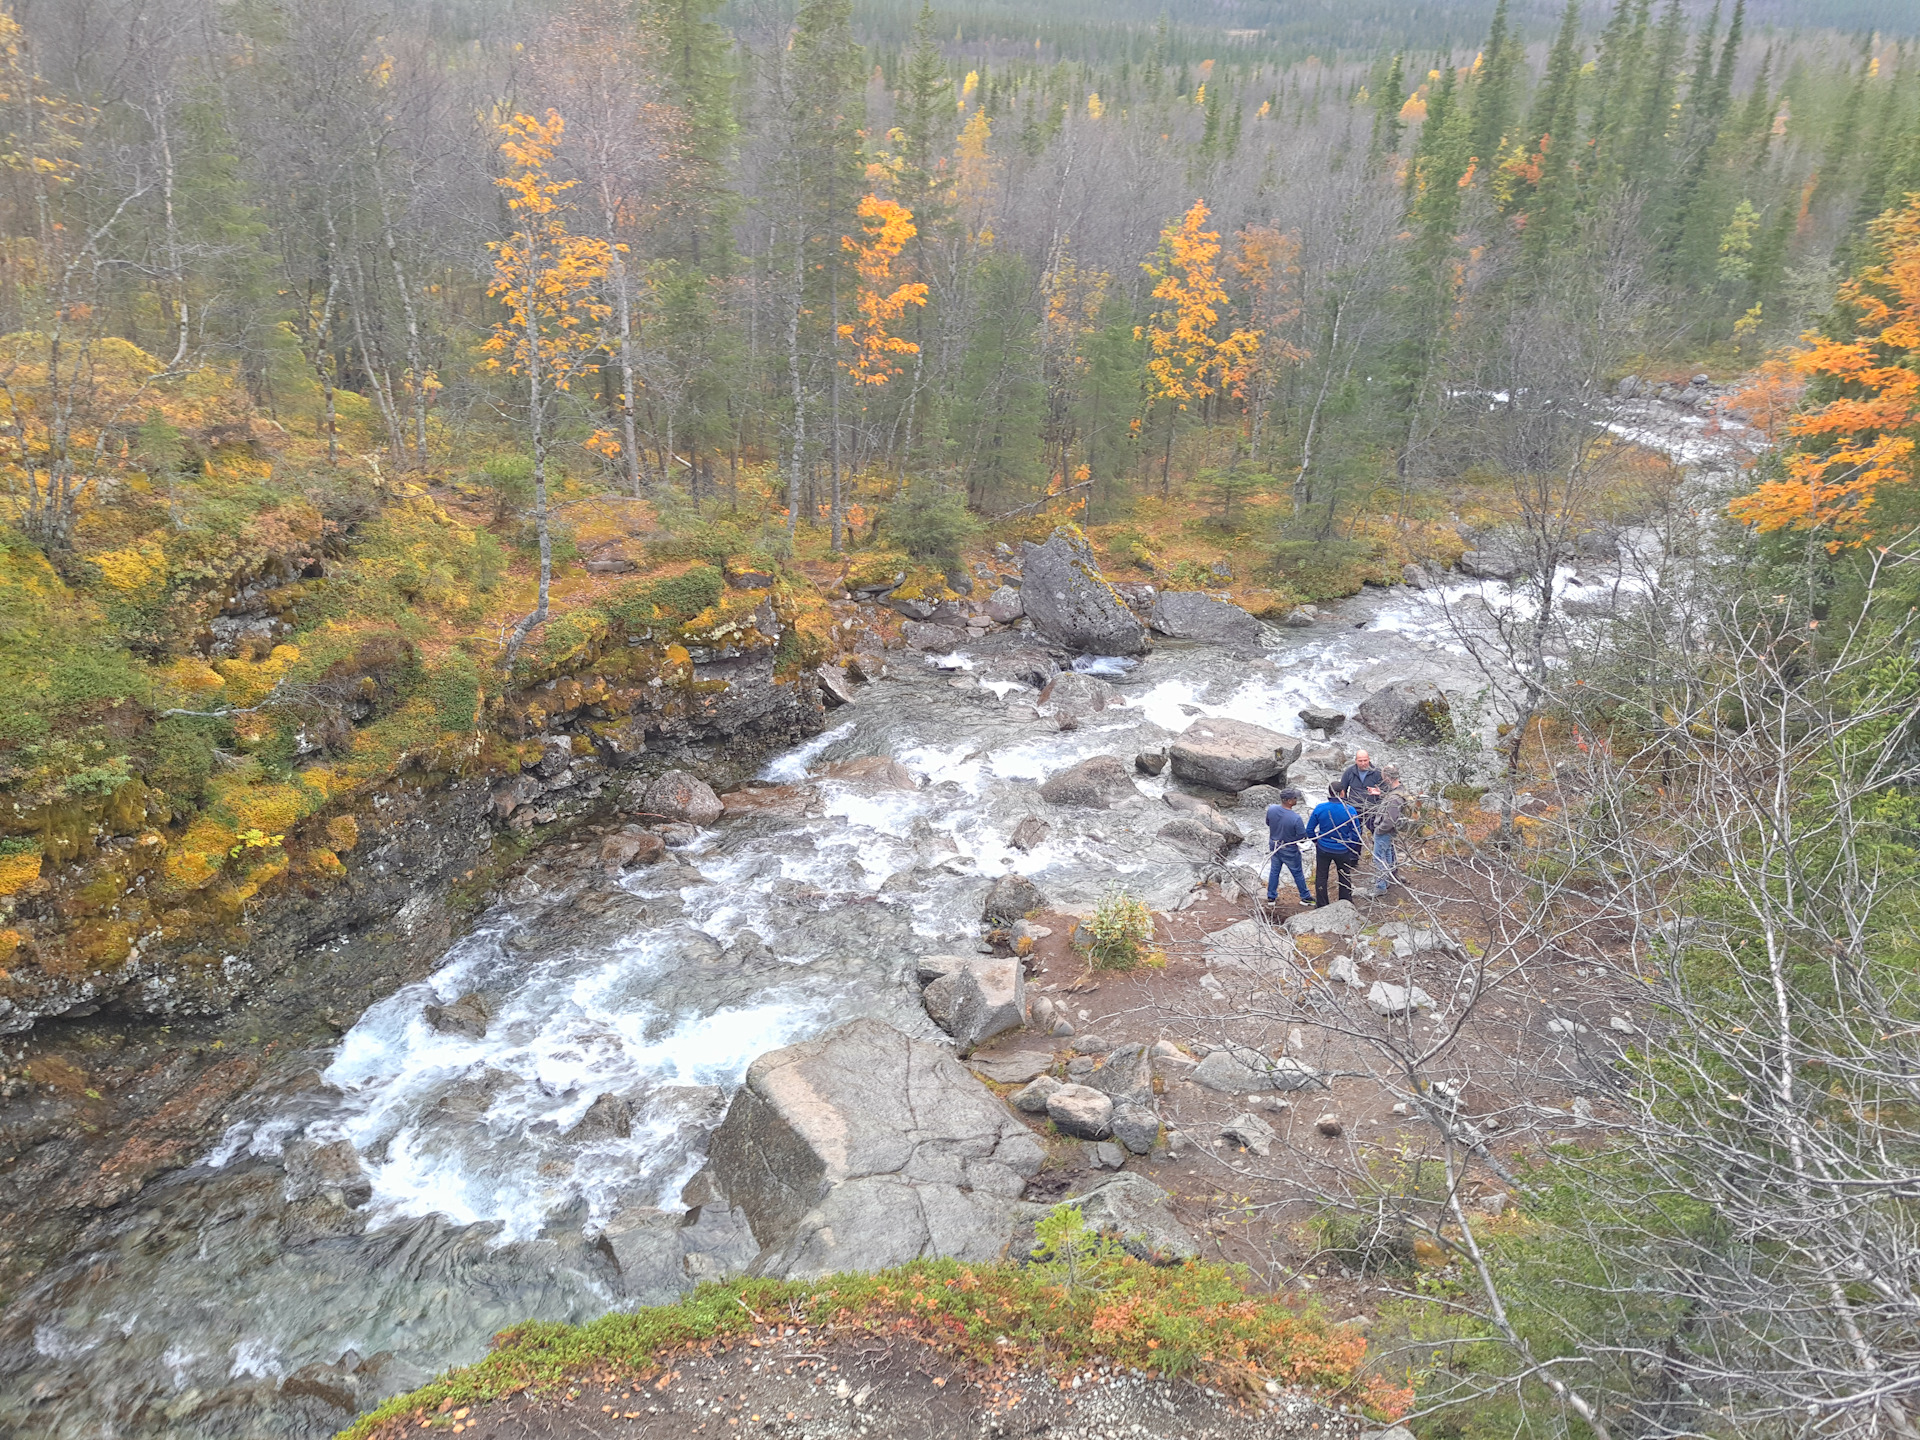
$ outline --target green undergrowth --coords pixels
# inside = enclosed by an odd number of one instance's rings
[[[1028,1364],[1059,1372],[1097,1357],[1168,1378],[1189,1378],[1251,1396],[1268,1377],[1360,1405],[1378,1417],[1404,1412],[1412,1394],[1363,1369],[1367,1346],[1363,1336],[1249,1291],[1239,1270],[1205,1262],[1160,1266],[1131,1257],[1115,1240],[1086,1230],[1078,1207],[1062,1206],[1039,1226],[1040,1247],[1030,1262],[971,1265],[952,1260],[921,1261],[872,1274],[842,1274],[812,1283],[749,1278],[704,1285],[672,1305],[611,1314],[582,1326],[532,1321],[503,1331],[487,1357],[381,1406],[341,1433],[340,1440],[407,1435],[449,1408],[579,1381],[594,1374],[650,1372],[668,1351],[693,1343],[742,1340],[774,1328],[794,1327],[812,1334],[876,1334],[918,1340],[949,1356],[983,1365]]]

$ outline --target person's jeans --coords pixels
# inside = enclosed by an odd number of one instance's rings
[[[1397,855],[1393,835],[1375,832],[1372,849],[1374,864],[1374,896],[1385,896],[1390,885],[1396,880]]]
[[[1277,890],[1283,865],[1291,875],[1302,903],[1311,903],[1305,877],[1302,859],[1297,845],[1289,844],[1275,851],[1272,858],[1268,880],[1267,899],[1273,902],[1277,897]]]
[[[1340,900],[1352,900],[1352,874],[1358,857],[1353,852],[1336,852],[1322,849],[1317,851],[1316,856],[1314,889],[1316,906],[1325,906],[1329,903],[1328,892],[1328,874],[1330,866],[1337,870],[1337,895]]]

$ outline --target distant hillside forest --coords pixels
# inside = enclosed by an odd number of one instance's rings
[[[992,15],[806,0],[794,7],[670,0],[384,6],[371,0],[34,0],[0,16],[0,851],[14,889],[89,847],[103,807],[137,775],[176,828],[220,796],[288,784],[320,742],[278,703],[329,686],[378,631],[387,688],[365,703],[395,734],[365,756],[357,785],[441,737],[470,735],[506,661],[558,665],[601,616],[573,588],[648,560],[789,568],[795,595],[849,564],[950,563],[979,528],[1083,522],[1107,554],[1164,583],[1204,583],[1229,551],[1275,613],[1460,547],[1460,517],[1513,509],[1495,491],[1592,470],[1592,416],[1625,375],[1733,380],[1832,315],[1837,286],[1903,234],[1874,223],[1920,185],[1920,51],[1898,34],[1783,28],[1781,15],[1644,0],[1550,16],[1498,4],[1473,39],[1447,43],[1453,10],[1315,9],[1182,5],[1167,13],[1058,5],[1059,42],[995,43]],[[206,884],[326,800],[311,784],[270,815],[230,803],[176,883]],[[1806,375],[1774,361],[1767,404],[1790,408]],[[1765,491],[1767,523],[1838,512]],[[1796,18],[1860,24],[1861,5],[1796,6]],[[794,666],[825,651],[826,630],[791,633]]]

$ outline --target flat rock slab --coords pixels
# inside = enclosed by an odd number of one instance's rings
[[[1285,923],[1287,931],[1293,935],[1357,936],[1363,927],[1363,918],[1351,901],[1337,900],[1327,905],[1303,911],[1289,917]]]
[[[1040,786],[1040,795],[1049,803],[1063,806],[1102,809],[1137,798],[1140,794],[1126,766],[1111,755],[1096,755],[1050,777]]]
[[[1048,1071],[1053,1064],[1053,1055],[1045,1052],[1012,1052],[988,1056],[974,1056],[968,1064],[978,1074],[997,1083],[1006,1084],[1026,1084]]]
[[[1261,964],[1272,964],[1291,958],[1292,948],[1288,934],[1256,919],[1246,919],[1206,935],[1204,943],[1206,956],[1210,963]]]
[[[1247,722],[1203,717],[1196,720],[1169,744],[1171,769],[1178,779],[1224,791],[1237,792],[1253,784],[1284,777],[1288,766],[1299,759],[1305,741]]]
[[[744,1216],[760,1249],[751,1272],[784,1278],[816,1278],[844,1270],[874,1270],[924,1257],[987,1261],[1002,1257],[1014,1233],[1026,1180],[1038,1170],[1045,1152],[1034,1135],[943,1047],[917,1041],[873,1019],[856,1019],[814,1038],[755,1059],[709,1146],[709,1171],[728,1202]]]
[[[1239,606],[1197,591],[1164,591],[1154,601],[1149,623],[1154,632],[1173,638],[1192,640],[1220,645],[1240,654],[1251,654],[1259,649],[1263,631],[1259,621]]]

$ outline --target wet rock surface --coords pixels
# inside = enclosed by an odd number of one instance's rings
[[[808,1279],[850,1269],[877,1269],[925,1256],[991,1261],[1005,1254],[1018,1215],[1017,1202],[1044,1155],[1034,1137],[952,1055],[875,1021],[856,1019],[813,1039],[756,1059],[710,1145],[709,1166],[718,1189],[745,1215],[761,1250],[751,1267],[756,1274]]]

